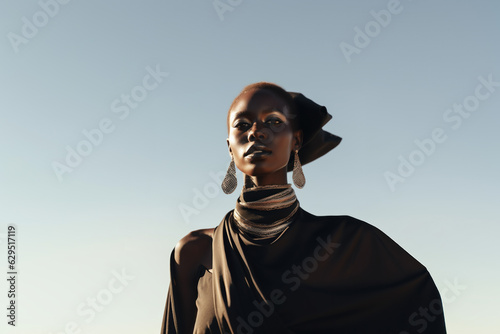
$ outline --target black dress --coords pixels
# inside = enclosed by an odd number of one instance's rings
[[[443,310],[439,293],[427,269],[380,230],[364,222],[348,216],[315,216],[299,208],[290,225],[279,235],[271,239],[258,239],[238,230],[232,219],[233,211],[229,212],[214,232],[213,245],[213,267],[212,272],[200,265],[198,285],[197,315],[194,333],[357,333],[364,334],[391,333],[398,334],[419,333],[436,334],[446,333]],[[176,324],[179,318],[176,302],[179,297],[175,289],[176,273],[171,271],[171,281],[163,323],[162,333],[179,333]]]

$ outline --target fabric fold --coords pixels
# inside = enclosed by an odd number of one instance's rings
[[[195,333],[270,333],[339,334],[345,333],[446,334],[442,303],[439,293],[427,269],[385,234],[372,225],[348,216],[315,216],[299,207],[292,223],[284,231],[269,242],[263,243],[249,235],[240,232],[233,220],[233,211],[229,212],[215,230],[212,243],[213,261],[212,275],[202,276],[203,289],[199,290],[198,301],[206,301],[198,304],[198,317],[212,318],[215,327],[195,327]],[[164,320],[166,331],[161,333],[177,333],[174,326],[177,316],[175,285],[183,282],[176,282],[173,274]]]
[[[275,237],[286,229],[291,223],[293,217],[299,208],[299,204],[294,191],[289,183],[284,185],[261,186],[250,188],[243,188],[240,196],[237,201],[235,209],[233,213],[234,221],[238,229],[243,233],[263,239]]]
[[[425,268],[398,245],[375,227],[350,217],[316,217],[299,208],[297,221],[293,224],[271,244],[261,245],[243,237],[231,224],[231,211],[217,228],[214,237],[213,273],[215,314],[222,332],[241,333],[445,333],[444,319],[440,297],[432,279]],[[430,310],[433,321],[426,320],[420,314],[423,309]]]

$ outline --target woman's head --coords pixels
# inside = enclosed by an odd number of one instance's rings
[[[246,86],[233,102],[229,110],[227,119],[228,131],[228,137],[227,141],[230,153],[233,157],[236,165],[244,174],[250,176],[255,184],[260,185],[287,183],[286,173],[291,154],[302,146],[302,131],[298,126],[298,115],[291,95],[282,88],[274,84],[263,82]]]
[[[255,90],[264,90],[270,92],[279,97],[285,102],[288,109],[292,116],[292,119],[291,119],[294,130],[298,130],[299,128],[298,116],[297,111],[292,95],[280,86],[273,83],[265,82],[258,82],[249,85],[243,88],[243,89],[233,101],[229,109],[228,116],[228,132],[229,130],[229,117],[230,113],[234,106],[239,100],[242,95],[250,91]]]

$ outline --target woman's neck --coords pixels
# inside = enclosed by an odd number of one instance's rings
[[[291,184],[280,185],[272,184],[271,185],[257,186],[242,189],[242,192],[236,203],[236,206],[233,215],[235,225],[239,230],[250,238],[270,238],[276,236],[286,229],[291,223],[293,217],[298,210],[300,206]]]
[[[250,188],[262,186],[277,185],[284,185],[288,184],[286,173],[283,175],[276,175],[268,174],[260,176],[251,176],[245,175],[245,188]]]

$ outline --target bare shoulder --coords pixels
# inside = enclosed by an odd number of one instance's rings
[[[179,241],[175,247],[174,256],[175,261],[178,266],[189,267],[195,269],[201,264],[209,269],[211,268],[212,252],[212,243],[214,228],[202,229],[192,231],[182,238]]]
[[[197,283],[199,279],[200,270],[200,264],[210,270],[212,261],[212,241],[214,229],[201,229],[190,232],[179,241],[173,250],[174,261],[172,269],[175,274],[172,278],[175,278],[174,288],[177,295],[181,297],[177,301],[179,309],[179,327],[182,328],[179,332],[192,334],[197,312],[196,306],[197,292]]]

